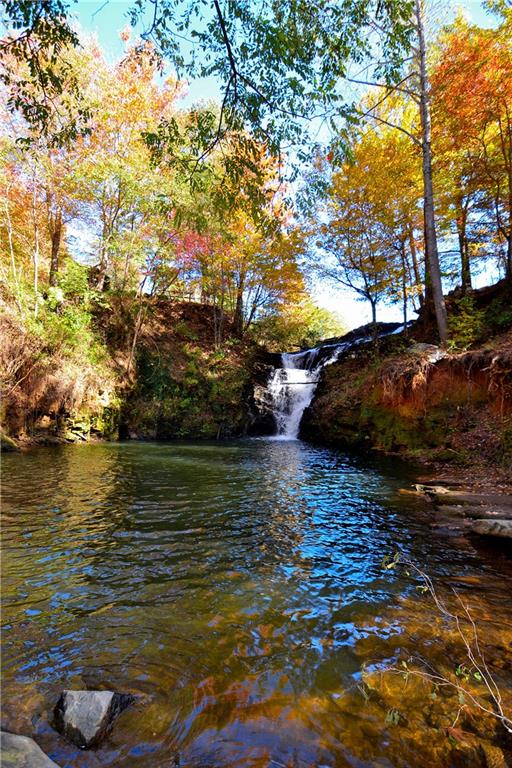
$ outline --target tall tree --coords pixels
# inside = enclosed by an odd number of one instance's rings
[[[418,45],[419,86],[419,100],[421,123],[421,140],[424,194],[425,250],[428,267],[427,288],[431,288],[433,302],[439,336],[442,343],[447,341],[448,333],[447,316],[443,293],[436,230],[432,166],[432,150],[430,100],[430,85],[427,66],[427,49],[425,35],[425,0],[415,0],[415,15]]]
[[[497,29],[489,30],[481,29],[459,18],[442,36],[434,77],[435,112],[441,138],[446,145],[441,150],[454,152],[455,172],[461,179],[459,194],[459,232],[462,239],[467,241],[466,232],[469,197],[473,198],[473,207],[482,209],[486,219],[494,217],[497,241],[504,247],[503,259],[507,276],[512,279],[512,49],[510,42],[512,35],[512,10],[504,9],[503,21]],[[448,135],[451,146],[446,147]]]
[[[427,309],[432,309],[435,316],[439,337],[442,343],[446,342],[448,333],[446,308],[444,299],[438,245],[433,178],[431,111],[431,89],[429,73],[429,62],[426,32],[426,23],[427,13],[426,0],[415,0],[411,9],[411,56],[404,58],[400,69],[401,77],[395,77],[395,83],[380,77],[380,64],[378,60],[365,69],[369,73],[365,80],[349,77],[349,81],[370,86],[376,94],[372,105],[365,104],[363,109],[359,108],[357,112],[361,118],[373,120],[384,124],[408,136],[412,142],[421,148],[422,158],[424,234],[426,262],[425,279],[425,301]],[[409,98],[417,107],[420,126],[419,132],[391,119],[381,116],[382,104],[399,93]]]

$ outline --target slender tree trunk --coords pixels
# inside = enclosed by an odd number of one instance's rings
[[[376,342],[378,337],[377,330],[377,323],[376,302],[370,295],[368,299],[371,305],[372,321],[372,333],[373,341]]]
[[[430,291],[434,309],[439,337],[442,344],[446,343],[448,335],[446,307],[443,294],[436,232],[432,172],[431,129],[429,87],[427,68],[425,35],[423,17],[423,0],[415,0],[415,10],[419,47],[420,85],[420,110],[422,134],[422,160],[424,191],[424,219],[425,235],[426,269],[428,273],[428,282],[426,282],[426,293]]]
[[[60,247],[62,236],[62,211],[59,209],[56,214],[54,222],[52,223],[51,232],[51,254],[50,265],[49,282],[50,286],[55,286],[57,283],[57,279],[59,271],[59,263]]]
[[[102,238],[100,248],[100,259],[97,270],[95,285],[96,290],[103,291],[105,285],[105,281],[107,269],[107,242],[106,225],[103,228]]]
[[[464,294],[472,289],[470,261],[469,254],[469,246],[467,236],[467,209],[460,198],[456,200],[456,222],[459,245],[461,264],[461,283]]]
[[[244,328],[243,304],[244,280],[243,276],[240,276],[240,281],[237,287],[235,309],[233,322],[235,335],[242,337]]]
[[[134,362],[137,343],[140,333],[143,327],[147,311],[147,297],[145,301],[144,290],[146,279],[145,277],[139,287],[137,299],[138,299],[138,309],[134,326],[132,341],[130,345],[129,354],[127,364],[127,377],[130,378],[133,362]]]
[[[507,242],[506,273],[508,280],[512,282],[512,125],[509,119],[508,124],[508,144],[509,148],[508,159],[506,162],[508,166],[508,229]]]
[[[407,323],[408,319],[407,314],[407,304],[408,300],[407,291],[407,279],[408,265],[407,260],[405,239],[402,239],[401,244],[402,279],[402,296],[403,312],[404,334],[407,335]]]
[[[10,215],[8,200],[6,198],[5,203],[5,208],[8,238],[10,256],[11,260],[11,267],[12,275],[15,291],[15,302],[21,314],[22,311],[22,306],[20,302],[20,293],[17,268],[16,263],[14,247],[12,221]],[[10,188],[8,187],[8,193]]]
[[[419,286],[422,284],[422,279],[420,271],[416,245],[414,237],[414,231],[411,223],[409,226],[409,246],[411,254],[412,263],[415,281],[416,285]],[[423,291],[418,294],[420,308],[423,304],[425,299]]]
[[[33,228],[34,238],[34,245],[32,257],[33,265],[33,276],[34,298],[34,316],[37,317],[38,312],[39,298],[38,294],[39,288],[39,261],[40,255],[39,232],[37,217],[37,191],[35,175],[34,172],[33,182],[32,205]]]
[[[110,239],[113,232],[112,227],[111,219],[108,215],[105,203],[103,203],[101,216],[102,222],[102,230],[100,246],[100,257],[97,269],[95,283],[94,287],[99,291],[103,291],[104,289],[108,263],[108,248]]]
[[[127,365],[127,377],[130,378],[133,363],[135,356],[136,347],[139,335],[143,325],[145,317],[144,307],[142,303],[142,298],[141,296],[136,318],[132,340],[130,347]]]
[[[214,343],[216,348],[220,348],[222,345],[224,329],[225,314],[224,310],[225,306],[225,296],[226,292],[225,285],[225,277],[223,264],[221,264],[220,284],[221,286],[220,295],[218,305],[214,309]]]

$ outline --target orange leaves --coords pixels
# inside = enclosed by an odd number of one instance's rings
[[[433,100],[433,114],[438,123],[447,121],[451,138],[456,144],[467,144],[470,137],[478,138],[487,124],[499,119],[500,114],[512,105],[512,52],[510,42],[503,33],[471,26],[459,19],[441,39],[439,59],[432,76]]]

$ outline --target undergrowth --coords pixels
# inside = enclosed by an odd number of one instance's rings
[[[89,288],[86,269],[68,258],[57,286],[49,288],[47,292],[38,294],[35,302],[32,287],[18,280],[15,296],[3,295],[1,306],[2,341],[0,347],[1,382],[3,395],[3,420],[12,434],[24,436],[33,432],[39,418],[44,414],[51,414],[57,431],[59,419],[76,418],[82,410],[87,417],[98,416],[105,407],[115,407],[117,375],[112,364],[110,354],[94,322],[95,310],[105,299]]]

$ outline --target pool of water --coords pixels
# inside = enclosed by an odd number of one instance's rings
[[[3,727],[33,736],[60,766],[186,766],[220,768],[239,766],[379,766],[434,765],[432,755],[423,763],[397,734],[400,726],[360,696],[362,665],[392,657],[413,633],[435,651],[439,626],[428,635],[430,609],[404,573],[382,570],[382,558],[396,549],[428,571],[442,590],[455,585],[477,603],[490,631],[508,632],[512,624],[512,575],[508,553],[480,550],[461,537],[434,533],[427,504],[397,492],[414,478],[397,460],[362,459],[295,441],[252,440],[217,444],[96,444],[39,450],[3,458]],[[111,736],[95,751],[81,752],[54,733],[48,716],[62,688],[110,688],[140,694],[139,704],[121,715]],[[511,664],[510,646],[501,636],[504,675]],[[439,748],[439,766],[450,748],[443,735]]]

